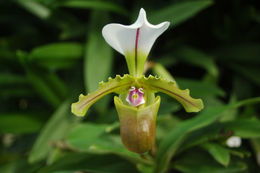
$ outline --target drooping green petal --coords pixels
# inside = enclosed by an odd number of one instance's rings
[[[132,85],[135,81],[135,79],[134,77],[127,74],[122,77],[119,75],[118,75],[114,78],[110,78],[109,77],[108,82],[100,82],[99,87],[97,90],[91,93],[90,93],[86,96],[85,97],[82,93],[79,97],[79,101],[71,105],[71,112],[78,116],[84,116],[91,105],[93,104],[101,98],[106,95],[113,92],[120,94],[128,90]]]
[[[178,88],[175,82],[166,80],[161,78],[153,77],[155,76],[150,75],[148,78],[144,77],[144,76],[138,79],[138,84],[143,85],[141,86],[145,89],[143,90],[150,90],[153,92],[158,92],[158,91],[169,95],[170,96],[174,98],[183,105],[183,106],[187,113],[188,112],[197,112],[204,108],[203,103],[201,99],[195,99],[190,96],[190,92],[188,89],[182,90]]]

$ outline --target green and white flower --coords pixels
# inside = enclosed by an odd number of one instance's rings
[[[145,62],[150,51],[155,41],[169,26],[169,22],[164,22],[157,25],[153,25],[148,22],[146,17],[146,13],[144,9],[141,9],[138,17],[135,23],[131,25],[113,24],[109,24],[104,27],[102,31],[103,36],[108,44],[120,53],[125,56],[127,63],[130,75],[132,75],[136,77],[140,77],[142,75]]]
[[[169,81],[160,77],[155,77],[151,75],[147,77],[143,76],[144,67],[147,57],[154,42],[169,26],[169,22],[164,22],[157,25],[152,25],[147,21],[144,9],[141,9],[137,20],[134,24],[127,26],[119,24],[108,24],[103,28],[102,33],[108,44],[120,53],[125,56],[129,71],[129,74],[126,74],[122,77],[118,75],[114,78],[109,78],[107,82],[101,82],[97,90],[85,96],[81,94],[78,102],[72,104],[71,108],[73,113],[78,116],[84,116],[91,105],[93,104],[104,96],[111,93],[115,93],[119,95],[119,97],[115,96],[114,101],[118,114],[120,122],[120,130],[122,141],[128,150],[138,153],[143,153],[151,149],[154,145],[155,135],[156,119],[160,103],[160,96],[155,97],[155,93],[160,92],[167,94],[177,100],[184,108],[188,112],[197,112],[203,109],[203,103],[201,99],[194,99],[189,94],[189,89],[181,90],[174,81]]]

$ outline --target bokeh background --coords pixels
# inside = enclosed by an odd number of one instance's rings
[[[256,0],[175,0],[155,1],[133,0],[129,1],[119,0],[1,0],[0,4],[0,173],[123,173],[152,173],[173,172],[196,173],[240,173],[254,173],[260,171],[260,123],[259,116],[260,60],[260,11]],[[156,41],[149,56],[149,68],[147,73],[166,77],[173,76],[182,90],[189,87],[192,97],[204,99],[205,108],[201,113],[187,114],[176,101],[163,95],[157,122],[156,146],[153,151],[140,156],[125,149],[120,141],[118,117],[113,104],[113,95],[107,96],[92,107],[85,118],[78,118],[71,114],[69,105],[77,100],[80,93],[86,94],[98,88],[99,82],[117,74],[121,75],[128,73],[124,57],[108,46],[102,37],[101,31],[104,24],[113,23],[130,24],[135,21],[141,6],[146,10],[148,19],[153,25],[167,20],[171,22],[169,29]],[[234,148],[227,147],[226,140],[232,136],[239,136],[242,140],[241,146]]]

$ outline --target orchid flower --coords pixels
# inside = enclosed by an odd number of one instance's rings
[[[169,81],[160,77],[155,77],[151,75],[147,77],[143,76],[144,66],[151,48],[156,40],[169,26],[169,22],[164,22],[157,25],[150,24],[147,20],[145,10],[141,9],[138,17],[135,23],[131,25],[111,24],[104,26],[102,33],[104,38],[109,45],[123,55],[126,59],[127,65],[130,73],[123,76],[116,75],[116,78],[109,78],[107,82],[100,82],[99,87],[97,90],[85,96],[81,94],[78,102],[72,104],[71,108],[73,113],[78,116],[84,116],[91,105],[107,94],[111,93],[115,93],[119,94],[119,97],[115,96],[114,101],[119,118],[120,124],[120,132],[123,144],[131,151],[138,153],[143,153],[151,149],[154,145],[156,120],[157,115],[160,104],[160,96],[155,97],[155,93],[160,92],[167,94],[177,100],[184,108],[188,112],[197,112],[203,109],[203,103],[201,99],[194,99],[189,94],[189,89],[181,90],[174,81]]]

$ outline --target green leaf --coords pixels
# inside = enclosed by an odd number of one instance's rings
[[[168,5],[167,7],[154,12],[153,11],[153,15],[151,15],[150,19],[152,23],[159,23],[163,21],[167,21],[171,22],[171,26],[175,26],[187,20],[197,14],[197,13],[210,6],[214,3],[213,2],[212,0],[199,0],[195,1],[184,1],[174,4]]]
[[[159,76],[167,80],[176,82],[172,75],[170,74],[164,66],[158,63],[154,63],[156,64],[153,66],[153,72],[154,74]]]
[[[245,42],[241,43],[228,45],[225,45],[217,49],[215,55],[218,61],[219,60],[226,62],[228,61],[233,63],[234,62],[244,63],[251,64],[259,64],[260,62],[259,55],[260,57],[260,44],[254,43],[243,43]]]
[[[150,75],[148,78],[144,77],[138,79],[138,83],[143,86],[144,89],[151,90],[154,92],[162,92],[174,98],[179,102],[180,102],[187,112],[197,112],[203,109],[203,103],[201,99],[194,99],[189,95],[189,91],[188,89],[184,90],[180,90],[177,86],[175,82],[162,79],[163,78],[157,78]]]
[[[219,73],[218,68],[213,60],[213,56],[208,55],[201,51],[187,46],[182,46],[184,47],[178,47],[176,50],[175,48],[173,53],[175,57],[180,61],[188,63],[192,65],[200,67],[204,69],[211,75],[217,78]]]
[[[34,95],[35,93],[29,85],[30,85],[29,80],[24,75],[20,75],[9,73],[0,73],[0,95],[1,99],[5,98],[9,99],[12,97],[18,98],[21,97],[26,97]]]
[[[205,143],[214,140],[216,140],[222,137],[224,137],[220,135],[222,134],[223,126],[220,125],[222,124],[215,122],[217,123],[213,123],[207,126],[194,131],[186,135],[185,139],[180,147],[176,152],[176,156],[177,155],[181,153],[189,148]]]
[[[19,75],[8,73],[0,73],[0,86],[7,85],[23,85],[28,84],[28,81],[25,76]]]
[[[110,76],[112,67],[113,58],[112,49],[107,45],[102,37],[101,32],[100,34],[101,29],[97,23],[97,21],[101,23],[100,19],[103,18],[102,20],[106,19],[108,18],[106,14],[102,13],[100,13],[104,15],[97,15],[97,13],[96,13],[92,15],[95,22],[91,25],[94,25],[92,30],[91,30],[87,40],[85,55],[84,69],[85,69],[84,75],[85,81],[85,85],[87,89],[88,92],[92,92],[98,88],[98,83],[106,79]],[[96,31],[98,27],[100,30]]]
[[[109,18],[107,13],[94,11],[92,14],[91,20],[90,25],[91,23],[91,28],[87,38],[87,41],[85,49],[84,66],[84,79],[85,85],[87,92],[91,92],[97,89],[98,87],[98,83],[106,79],[111,75],[113,60],[113,53],[111,47],[107,44],[106,43],[102,36],[101,32],[102,28],[106,23]],[[103,99],[95,105],[96,110],[100,113],[105,113],[107,109],[107,107],[109,103],[110,97],[106,97]]]
[[[189,88],[191,90],[194,97],[200,97],[205,98],[211,96],[224,96],[227,94],[224,91],[217,86],[213,84],[204,82],[197,80],[188,79],[182,78],[176,78],[176,79],[178,83],[181,88]]]
[[[177,59],[171,57],[173,56],[168,54],[166,55],[161,55],[160,59],[159,56],[157,60],[156,58],[156,62],[162,64],[163,66],[163,67],[167,68],[177,64],[178,60],[177,62]]]
[[[224,106],[220,107],[207,107],[204,111],[194,118],[188,120],[181,123],[169,132],[167,136],[162,140],[159,146],[156,157],[156,163],[155,167],[154,172],[159,173],[167,172],[165,171],[168,169],[168,165],[171,159],[174,155],[177,150],[180,146],[184,139],[187,134],[195,130],[203,127],[215,121],[220,114],[226,109],[228,109]]]
[[[109,125],[104,124],[100,124],[82,123],[72,128],[67,137],[67,142],[74,147],[75,147],[80,150],[88,150],[102,135],[102,134],[106,133],[106,129],[109,128]]]
[[[141,164],[139,164],[138,163],[137,168],[141,173],[152,173],[153,171],[152,167],[147,165]]]
[[[70,67],[71,65],[75,64],[76,60],[82,58],[83,54],[83,49],[82,45],[78,43],[68,42],[65,42],[61,43],[54,43],[38,47],[33,49],[31,53],[29,55],[29,60],[32,62],[40,65],[47,68],[55,68],[53,69]]]
[[[165,137],[169,131],[177,126],[181,121],[180,119],[175,116],[173,116],[169,114],[161,116],[159,116],[157,117],[156,128],[156,139],[159,140],[163,139],[163,137]],[[160,108],[161,110],[161,107]]]
[[[257,98],[253,98],[230,104],[223,106],[219,106],[209,107],[209,106],[202,112],[197,116],[191,119],[185,121],[179,124],[176,128],[172,129],[168,134],[161,142],[158,149],[156,157],[156,162],[155,169],[154,169],[156,173],[161,173],[165,172],[168,168],[169,163],[171,159],[174,155],[180,146],[183,142],[186,136],[191,132],[206,126],[212,123],[225,111],[230,109],[239,107],[244,105],[257,103],[260,102],[260,97],[255,97]]]
[[[98,124],[84,123],[80,124],[79,124],[72,129],[69,134],[67,138],[67,140],[68,144],[80,151],[89,153],[102,154],[116,154],[129,160],[135,163],[146,163],[148,162],[143,159],[137,154],[129,151],[123,146],[119,135],[113,135],[109,132],[111,132],[111,128],[113,128],[114,124],[110,125],[104,124]]]
[[[34,0],[18,0],[17,2],[26,9],[33,14],[38,17],[42,19],[46,19],[50,17],[51,13],[50,9],[49,9],[40,3]]]
[[[26,87],[17,87],[11,88],[13,87],[7,88],[0,88],[0,95],[1,99],[6,98],[8,99],[13,98],[30,97],[35,96],[35,93],[33,89],[32,91],[32,88],[28,86],[28,87],[24,88]]]
[[[51,105],[56,108],[65,98],[67,94],[67,89],[65,84],[59,78],[55,73],[47,71],[44,71],[40,69],[30,66],[32,65],[27,62],[27,54],[23,52],[19,51],[18,50],[17,55],[20,61],[25,69],[27,76],[28,80],[34,88],[37,93],[45,100]]]
[[[259,130],[260,125],[260,121],[258,120],[242,119],[241,120],[237,120],[221,123],[215,123],[208,126],[192,132],[188,134],[181,146],[177,151],[178,155],[180,153],[188,148],[207,142],[212,140],[223,139],[223,133],[232,131],[233,135],[242,137],[243,138],[256,138],[260,137]],[[238,155],[239,153],[241,157],[241,155],[239,152]]]
[[[1,164],[0,168],[0,172],[3,173],[22,173],[20,172],[27,173],[34,173],[42,167],[42,165],[41,163],[29,164],[26,158],[27,157],[22,157],[15,160],[13,160],[10,162],[5,164]]]
[[[74,121],[73,117],[70,112],[70,106],[69,101],[65,101],[55,112],[41,131],[30,153],[29,158],[29,162],[36,162],[41,160],[45,158],[52,150],[51,143],[64,138],[64,137],[70,129],[70,127],[74,125]]]
[[[83,0],[67,0],[59,5],[72,8],[90,9],[100,10],[109,11],[115,12],[120,14],[127,15],[127,11],[122,7],[110,2],[105,1],[101,1]]]
[[[254,154],[256,158],[259,157],[260,153],[260,138],[255,138],[257,139],[251,139],[250,142],[254,152]],[[256,160],[259,162],[259,159]]]
[[[119,157],[114,155],[100,155],[81,153],[71,153],[73,154],[68,154],[64,157],[57,161],[53,164],[49,166],[43,168],[38,172],[41,173],[68,173],[65,171],[73,171],[73,173],[78,172],[83,172],[104,173],[132,173],[137,172],[135,165],[134,165]]]
[[[228,167],[224,167],[216,162],[206,153],[202,151],[195,151],[193,149],[191,153],[191,151],[186,154],[181,156],[178,160],[173,163],[172,167],[175,169],[180,171],[184,173],[194,173],[194,170],[196,170],[196,173],[209,173],[207,172],[216,173],[237,173],[242,171],[246,171],[247,165],[239,160],[236,159],[232,160]]]
[[[113,92],[117,93],[121,93],[127,91],[127,89],[129,89],[135,81],[134,77],[131,76],[127,74],[122,77],[121,78],[118,74],[114,79],[110,78],[109,78],[108,82],[102,82],[99,84],[99,88],[95,91],[85,96],[81,94],[79,97],[79,101],[75,103],[72,104],[71,109],[72,113],[73,113],[78,116],[84,116],[91,105],[93,104],[101,98],[106,95]]]
[[[62,101],[65,97],[67,93],[67,90],[65,85],[58,77],[55,73],[46,72],[42,72],[27,68],[27,75],[28,79],[38,94],[44,99],[51,105],[54,107],[57,107]]]
[[[32,133],[38,131],[43,125],[43,123],[35,117],[33,117],[33,115],[18,113],[1,113],[0,116],[0,133],[10,133],[19,134]]]
[[[169,114],[173,112],[176,112],[182,109],[181,105],[175,100],[171,99],[173,98],[167,95],[161,95],[161,103],[159,111],[159,113],[157,114],[162,115]]]
[[[257,85],[260,86],[260,71],[258,66],[252,66],[240,65],[232,63],[231,65],[230,63],[231,68],[236,72],[239,74],[240,74],[253,82]]]
[[[235,136],[239,136],[243,138],[255,138],[260,137],[260,120],[254,120],[243,119],[239,120],[236,120],[228,122],[225,122],[224,125],[225,126],[227,131],[231,130],[234,134]]]
[[[230,159],[230,155],[228,149],[227,149],[224,147],[216,143],[205,143],[201,145],[202,147],[203,148],[211,154],[216,161],[225,166],[228,166]]]

